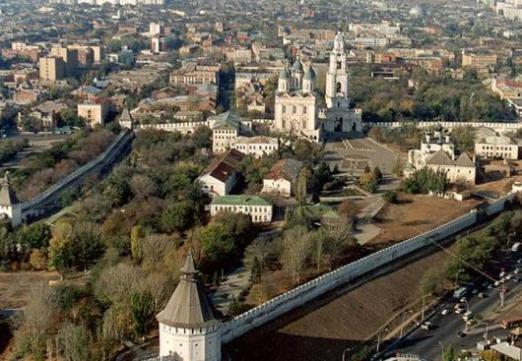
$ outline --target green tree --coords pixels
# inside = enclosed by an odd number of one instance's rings
[[[147,291],[143,293],[135,293],[131,295],[131,310],[133,318],[135,325],[135,332],[137,336],[141,336],[145,335],[148,331],[152,323],[154,316],[154,301],[152,297]]]
[[[306,203],[307,196],[308,182],[311,176],[311,172],[309,168],[305,167],[300,172],[297,179],[296,185],[295,196],[296,194],[296,199],[300,205],[302,205]]]
[[[168,206],[166,210],[162,213],[161,217],[161,221],[162,227],[165,231],[170,232],[177,230],[178,231],[182,231],[186,230],[191,227],[194,223],[194,216],[196,211],[191,203],[187,201],[176,203]]]
[[[136,262],[137,262],[142,259],[143,252],[141,243],[142,243],[144,236],[145,238],[145,233],[143,227],[140,225],[136,225],[132,228],[130,237],[131,245],[131,253],[132,259]]]

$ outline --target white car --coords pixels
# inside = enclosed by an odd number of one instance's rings
[[[495,286],[499,286],[500,285],[500,281],[495,281],[494,284]]]
[[[455,311],[456,314],[460,314],[465,311],[464,310],[463,308],[456,308]]]
[[[466,297],[462,297],[460,300],[461,303],[466,303],[467,302],[467,298]]]
[[[505,276],[505,280],[509,280],[513,277],[511,276],[513,275],[509,274]]]
[[[504,276],[506,273],[503,271],[499,274],[499,278],[505,277]]]
[[[517,274],[519,273],[519,268],[517,268],[519,267],[515,268],[514,273]]]
[[[441,311],[441,315],[444,316],[448,314],[449,314],[450,311],[448,309],[444,309]]]

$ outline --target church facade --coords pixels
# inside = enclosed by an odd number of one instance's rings
[[[275,115],[273,130],[288,133],[317,142],[329,137],[349,132],[362,130],[361,119],[362,113],[360,109],[354,109],[350,107],[348,72],[347,65],[347,56],[343,34],[339,32],[335,37],[333,49],[330,54],[329,67],[326,77],[326,82],[324,102],[319,99],[320,95],[316,90],[316,74],[312,66],[304,67],[298,58],[291,68],[285,68],[279,73],[278,87],[275,98]]]

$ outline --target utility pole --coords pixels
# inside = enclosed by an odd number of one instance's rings
[[[399,339],[401,339],[403,335],[404,324],[405,318],[407,311],[405,310],[402,315],[401,325],[400,330],[400,334]]]
[[[376,350],[376,354],[380,353],[379,352],[380,346],[381,330],[379,330],[377,343]]]
[[[425,317],[425,299],[426,295],[423,295],[422,300],[422,305],[421,318],[421,322],[423,322]]]
[[[342,356],[342,361],[346,361],[345,358],[346,353],[350,351],[351,349],[352,348],[347,348],[343,351]]]
[[[505,286],[502,286],[499,294],[500,298],[500,306],[503,307],[504,307],[505,295],[506,290]]]

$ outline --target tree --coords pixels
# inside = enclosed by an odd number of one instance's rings
[[[141,242],[142,242],[145,235],[145,233],[141,225],[137,225],[132,228],[131,233],[130,239],[131,241],[131,253],[132,259],[137,263],[140,259],[141,261],[142,253],[142,249]]]
[[[392,191],[385,191],[382,196],[384,200],[388,203],[390,203],[394,204],[398,202],[398,197],[396,192]]]
[[[29,263],[34,270],[42,270],[47,269],[48,261],[47,256],[45,251],[41,249],[33,249],[30,255],[29,262]]]
[[[58,351],[60,355],[62,355],[65,361],[87,361],[92,360],[90,349],[90,336],[88,330],[83,326],[74,324],[67,322],[62,326],[58,332],[57,337]]]
[[[292,276],[294,283],[299,283],[302,272],[310,255],[311,245],[308,229],[303,226],[298,226],[285,231],[283,238],[283,248],[282,261],[284,269]]]
[[[149,177],[145,175],[138,174],[131,177],[130,184],[133,194],[137,197],[141,199],[145,199],[151,196],[156,195],[158,190],[156,185],[153,180]]]
[[[98,228],[95,224],[86,222],[79,222],[72,224],[68,221],[61,221],[55,225],[52,231],[52,237],[49,248],[49,262],[51,266],[62,272],[72,269],[80,269],[85,270],[101,256],[103,252],[103,248]]]
[[[443,361],[456,361],[456,352],[453,346],[451,345],[450,345],[443,348]]]
[[[191,227],[194,223],[194,216],[196,213],[196,211],[191,203],[187,201],[182,201],[184,202],[175,203],[167,207],[161,216],[162,227],[165,231],[170,232],[177,230],[178,231],[183,231]]]
[[[252,284],[256,284],[260,282],[261,281],[262,269],[261,264],[258,259],[259,258],[255,257],[250,271],[250,281]]]
[[[309,168],[305,167],[300,172],[297,179],[296,186],[295,195],[296,193],[296,199],[300,205],[302,205],[306,203],[307,193],[308,181],[311,175],[311,172]]]
[[[131,295],[131,310],[135,325],[135,332],[137,336],[141,336],[145,335],[148,331],[152,322],[154,314],[154,305],[152,297],[147,291],[142,293],[135,293]]]

